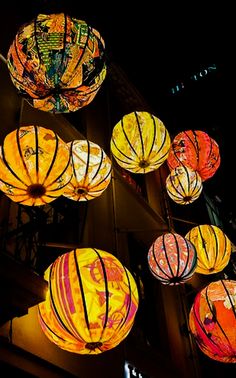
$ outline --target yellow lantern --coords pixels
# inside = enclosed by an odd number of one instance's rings
[[[170,147],[170,139],[169,134],[162,121],[153,115],[147,112],[136,112],[136,111],[124,116],[115,126],[112,133],[111,144],[111,151],[118,164],[125,169],[134,173],[147,173],[159,168],[167,158]]]
[[[101,147],[94,143],[87,140],[76,140],[68,144],[70,146],[71,150],[73,173],[72,179],[65,189],[64,196],[76,201],[83,201],[90,200],[99,196],[100,196],[110,183],[111,177],[111,164],[110,160]]]
[[[58,135],[51,130],[38,126],[22,126],[6,136],[0,149],[0,189],[10,198],[14,201],[28,206],[43,205],[52,201],[63,194],[66,186],[70,180],[72,175],[72,169],[70,161],[70,152],[67,144],[60,139]]]
[[[55,112],[68,112],[75,111],[87,105],[93,100],[106,76],[105,53],[104,41],[98,32],[83,21],[72,18],[67,15],[61,13],[48,15],[40,14],[33,20],[20,28],[8,52],[7,63],[10,75],[13,83],[19,91],[28,101],[32,106],[44,111]]]
[[[216,226],[210,225],[200,225],[193,228],[187,233],[185,237],[192,242],[196,249],[197,253],[197,265],[196,272],[203,274],[210,274],[217,273],[223,270],[229,262],[230,257],[231,253],[231,242],[221,229]]]
[[[180,166],[173,169],[169,175],[166,180],[166,186],[167,192],[171,199],[175,202],[179,204],[186,205],[191,203],[197,199],[200,195],[202,191],[203,186],[202,185],[202,181],[200,175],[196,171],[184,166]]]
[[[131,330],[138,306],[138,293],[136,284],[130,272],[120,263],[118,259],[109,253],[95,248],[82,248],[63,254],[47,269],[46,276],[48,277],[49,289],[46,297],[46,301],[39,304],[39,320],[43,331],[48,338],[59,347],[68,351],[81,354],[97,354],[113,348],[123,340]]]

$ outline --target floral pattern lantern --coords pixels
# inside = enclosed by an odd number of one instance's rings
[[[125,169],[134,173],[147,173],[159,168],[167,158],[170,147],[170,139],[169,134],[163,123],[158,118],[147,112],[133,112],[126,115],[117,123],[112,132],[111,145],[111,151],[118,164]]]
[[[219,147],[215,140],[214,140],[206,133],[202,131],[197,130],[197,131],[188,130],[180,133],[173,139],[167,161],[170,171],[178,166],[183,165],[187,166],[198,172],[203,182],[213,176],[220,165],[220,158]]]
[[[151,272],[162,284],[175,285],[183,283],[192,277],[195,271],[197,260],[197,256],[195,248],[187,239],[176,233],[168,233],[162,235],[157,238],[150,248],[148,254],[148,264]]]
[[[28,23],[23,25],[19,30],[8,52],[7,61],[9,71],[13,83],[19,91],[27,100],[34,107],[44,111],[55,112],[68,112],[75,111],[89,104],[93,99],[101,86],[106,74],[106,70],[104,45],[104,41],[98,32],[83,21],[75,19],[63,14],[53,14],[49,15],[39,14],[37,18]]]
[[[171,199],[175,202],[179,204],[186,205],[191,203],[195,201],[200,195],[202,191],[203,186],[202,181],[198,173],[190,168],[184,166],[180,166],[173,169],[169,175],[166,180],[166,186],[167,192]]]
[[[38,126],[22,126],[6,136],[0,149],[0,188],[11,200],[28,206],[43,205],[54,200],[63,193],[72,176],[72,169],[69,149],[66,143],[61,140],[58,135],[51,130]]]
[[[109,184],[111,179],[111,164],[110,160],[101,147],[94,143],[87,140],[75,140],[69,144],[71,149],[72,157],[73,176],[70,182],[67,186],[63,195],[71,200],[82,201],[90,200],[99,196],[102,194]]]
[[[196,296],[189,315],[189,326],[197,344],[203,353],[212,359],[226,363],[236,363],[236,285],[236,281],[230,280],[219,280],[221,281],[212,282],[200,292]]]
[[[93,248],[84,248],[74,250],[60,256],[47,270],[49,289],[45,301],[39,304],[39,318],[42,329],[47,337],[59,347],[68,351],[81,354],[97,354],[113,348],[125,338],[132,328],[138,306],[138,291],[134,279],[128,270],[120,263],[118,259],[109,253]]]
[[[197,265],[196,272],[203,274],[210,274],[217,273],[223,270],[228,263],[231,255],[231,242],[221,229],[216,226],[210,225],[200,225],[193,228],[187,233],[185,237],[192,242],[196,249],[197,253]]]

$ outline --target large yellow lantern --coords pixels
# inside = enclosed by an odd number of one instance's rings
[[[210,274],[217,273],[223,270],[229,262],[231,254],[231,242],[221,229],[216,226],[210,225],[200,225],[193,228],[187,233],[185,237],[192,242],[196,249],[197,253],[197,265],[196,272],[203,274]]]
[[[43,331],[48,338],[59,347],[68,351],[81,354],[97,354],[106,351],[115,347],[125,338],[132,328],[138,306],[138,293],[136,284],[131,274],[121,263],[118,259],[109,253],[95,248],[84,248],[74,250],[60,256],[48,269],[46,273],[49,285],[46,301],[39,304],[39,319]]]
[[[170,139],[169,134],[162,121],[153,115],[147,112],[140,112],[136,111],[124,116],[115,126],[112,133],[111,144],[111,151],[118,164],[125,169],[134,173],[147,173],[159,168],[167,158],[170,146]]]
[[[83,201],[90,200],[99,196],[102,194],[109,184],[111,179],[111,164],[110,160],[101,147],[94,143],[87,140],[75,140],[68,144],[71,149],[73,175],[70,182],[65,189],[64,196],[76,201]]]
[[[32,21],[21,26],[8,52],[7,63],[11,78],[13,83],[19,91],[27,100],[34,107],[44,111],[55,112],[68,112],[75,111],[89,104],[93,99],[101,86],[106,74],[104,42],[98,31],[89,26],[86,22],[72,18],[67,15],[61,13],[48,15],[40,14]]]
[[[0,149],[0,189],[10,198],[14,201],[29,206],[43,205],[52,201],[64,193],[65,188],[72,176],[72,169],[69,149],[66,143],[53,131],[39,126],[22,126],[6,136]]]
[[[200,292],[196,296],[189,315],[189,326],[197,344],[202,352],[212,359],[225,363],[236,363],[236,281],[230,280],[219,280],[221,281],[212,282]]]

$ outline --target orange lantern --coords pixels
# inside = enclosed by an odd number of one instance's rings
[[[220,164],[220,158],[219,147],[215,140],[214,140],[206,133],[202,131],[195,131],[190,130],[181,132],[177,135],[172,142],[167,161],[170,170],[182,165],[187,166],[198,172],[203,182],[214,175]]]
[[[60,139],[58,135],[51,130],[37,126],[22,126],[6,136],[0,149],[0,189],[10,198],[14,201],[28,206],[43,205],[52,201],[63,194],[66,186],[70,180],[72,175],[72,170],[70,162],[70,152],[67,144]]]
[[[230,280],[219,280],[221,281],[212,282],[200,292],[196,296],[189,315],[189,326],[197,344],[203,353],[212,359],[222,362],[229,363],[236,363],[236,285],[236,281]]]
[[[167,192],[171,199],[175,202],[179,204],[186,205],[191,203],[197,199],[200,195],[202,191],[203,186],[202,185],[202,181],[198,173],[190,168],[184,166],[180,166],[173,169],[169,175],[166,180],[166,186]]]
[[[71,200],[82,201],[90,200],[99,196],[100,196],[110,183],[111,177],[111,164],[110,160],[101,147],[94,143],[87,140],[76,140],[68,144],[71,148],[72,158],[73,175],[71,181],[67,186],[63,195]]]
[[[115,126],[112,133],[111,144],[111,151],[118,164],[125,169],[134,173],[147,173],[159,168],[167,158],[170,146],[170,139],[169,134],[163,123],[158,118],[147,112],[136,112],[136,111],[124,116]]]
[[[104,42],[99,33],[83,21],[72,18],[64,14],[50,14],[52,15],[39,14],[37,18],[28,23],[23,25],[19,30],[8,52],[7,63],[10,75],[13,83],[19,91],[28,101],[32,106],[44,111],[55,112],[68,112],[75,111],[89,104],[94,98],[106,76],[106,72]]]
[[[48,269],[46,273],[49,285],[46,301],[39,304],[39,318],[42,329],[47,337],[59,347],[68,351],[81,354],[97,354],[113,348],[119,344],[129,333],[133,324],[138,305],[138,293],[136,284],[132,276],[116,257],[104,251],[93,248],[83,248],[74,250],[60,256]]]
[[[192,277],[195,271],[197,260],[197,256],[195,248],[187,239],[176,233],[166,233],[157,238],[150,248],[148,254],[148,262],[150,270],[154,277],[161,281],[162,284],[175,285],[183,283]]]
[[[203,274],[209,274],[216,273],[222,271],[229,262],[230,257],[231,253],[231,242],[221,229],[216,226],[210,225],[200,225],[193,228],[187,233],[185,237],[195,246],[197,253],[197,265],[196,272]]]

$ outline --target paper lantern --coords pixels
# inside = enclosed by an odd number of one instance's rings
[[[180,166],[173,169],[169,175],[166,180],[166,186],[167,192],[171,199],[175,202],[179,204],[186,205],[191,203],[197,199],[200,195],[202,191],[203,186],[202,185],[202,181],[198,173],[190,168],[184,166]]]
[[[198,172],[203,182],[214,175],[220,164],[220,158],[219,147],[215,140],[214,140],[206,133],[202,131],[197,130],[197,131],[188,130],[182,132],[177,135],[172,142],[167,161],[170,171],[178,166],[183,165],[187,166]]]
[[[113,348],[119,344],[129,333],[133,324],[138,306],[138,291],[134,279],[128,270],[120,263],[118,259],[109,253],[95,248],[83,248],[72,251],[60,256],[48,269],[49,290],[45,301],[39,304],[39,318],[42,329],[47,337],[59,347],[68,351],[81,354],[97,354]]]
[[[101,147],[94,143],[87,140],[76,140],[68,144],[71,148],[72,158],[73,176],[64,193],[64,196],[76,201],[81,201],[90,200],[99,196],[102,194],[109,184],[111,179],[111,164],[110,160]]]
[[[75,19],[63,14],[53,14],[49,15],[39,14],[36,19],[21,26],[8,52],[7,61],[9,71],[13,83],[19,91],[29,102],[34,107],[44,111],[55,112],[68,112],[75,111],[87,105],[92,101],[99,89],[105,77],[106,73],[104,42],[98,31],[92,28],[83,21]]]
[[[38,205],[43,205],[52,201],[64,193],[65,188],[72,176],[72,169],[70,161],[70,152],[66,143],[62,141],[56,133],[51,130],[38,126],[23,126],[10,133],[6,136],[0,149],[0,189],[10,198],[14,201],[22,204],[31,206]]]
[[[169,233],[161,235],[157,238],[150,248],[148,254],[148,263],[150,270],[154,277],[161,281],[162,284],[175,285],[183,283],[192,277],[195,271],[197,260],[197,256],[195,248],[187,239],[176,233]]]
[[[134,173],[147,173],[159,168],[167,158],[170,146],[170,139],[169,134],[163,123],[158,118],[147,112],[132,112],[132,113],[125,115],[115,126],[112,133],[111,144],[111,151],[118,164],[125,169]]]
[[[212,359],[226,363],[236,363],[236,285],[236,281],[230,280],[219,280],[221,281],[212,282],[200,292],[196,296],[189,315],[189,326],[197,344],[203,353]]]
[[[230,257],[231,253],[231,242],[221,229],[216,226],[210,225],[200,225],[193,228],[187,233],[185,237],[192,242],[196,249],[197,253],[197,265],[196,272],[203,274],[211,274],[216,273],[222,271],[229,262]]]

